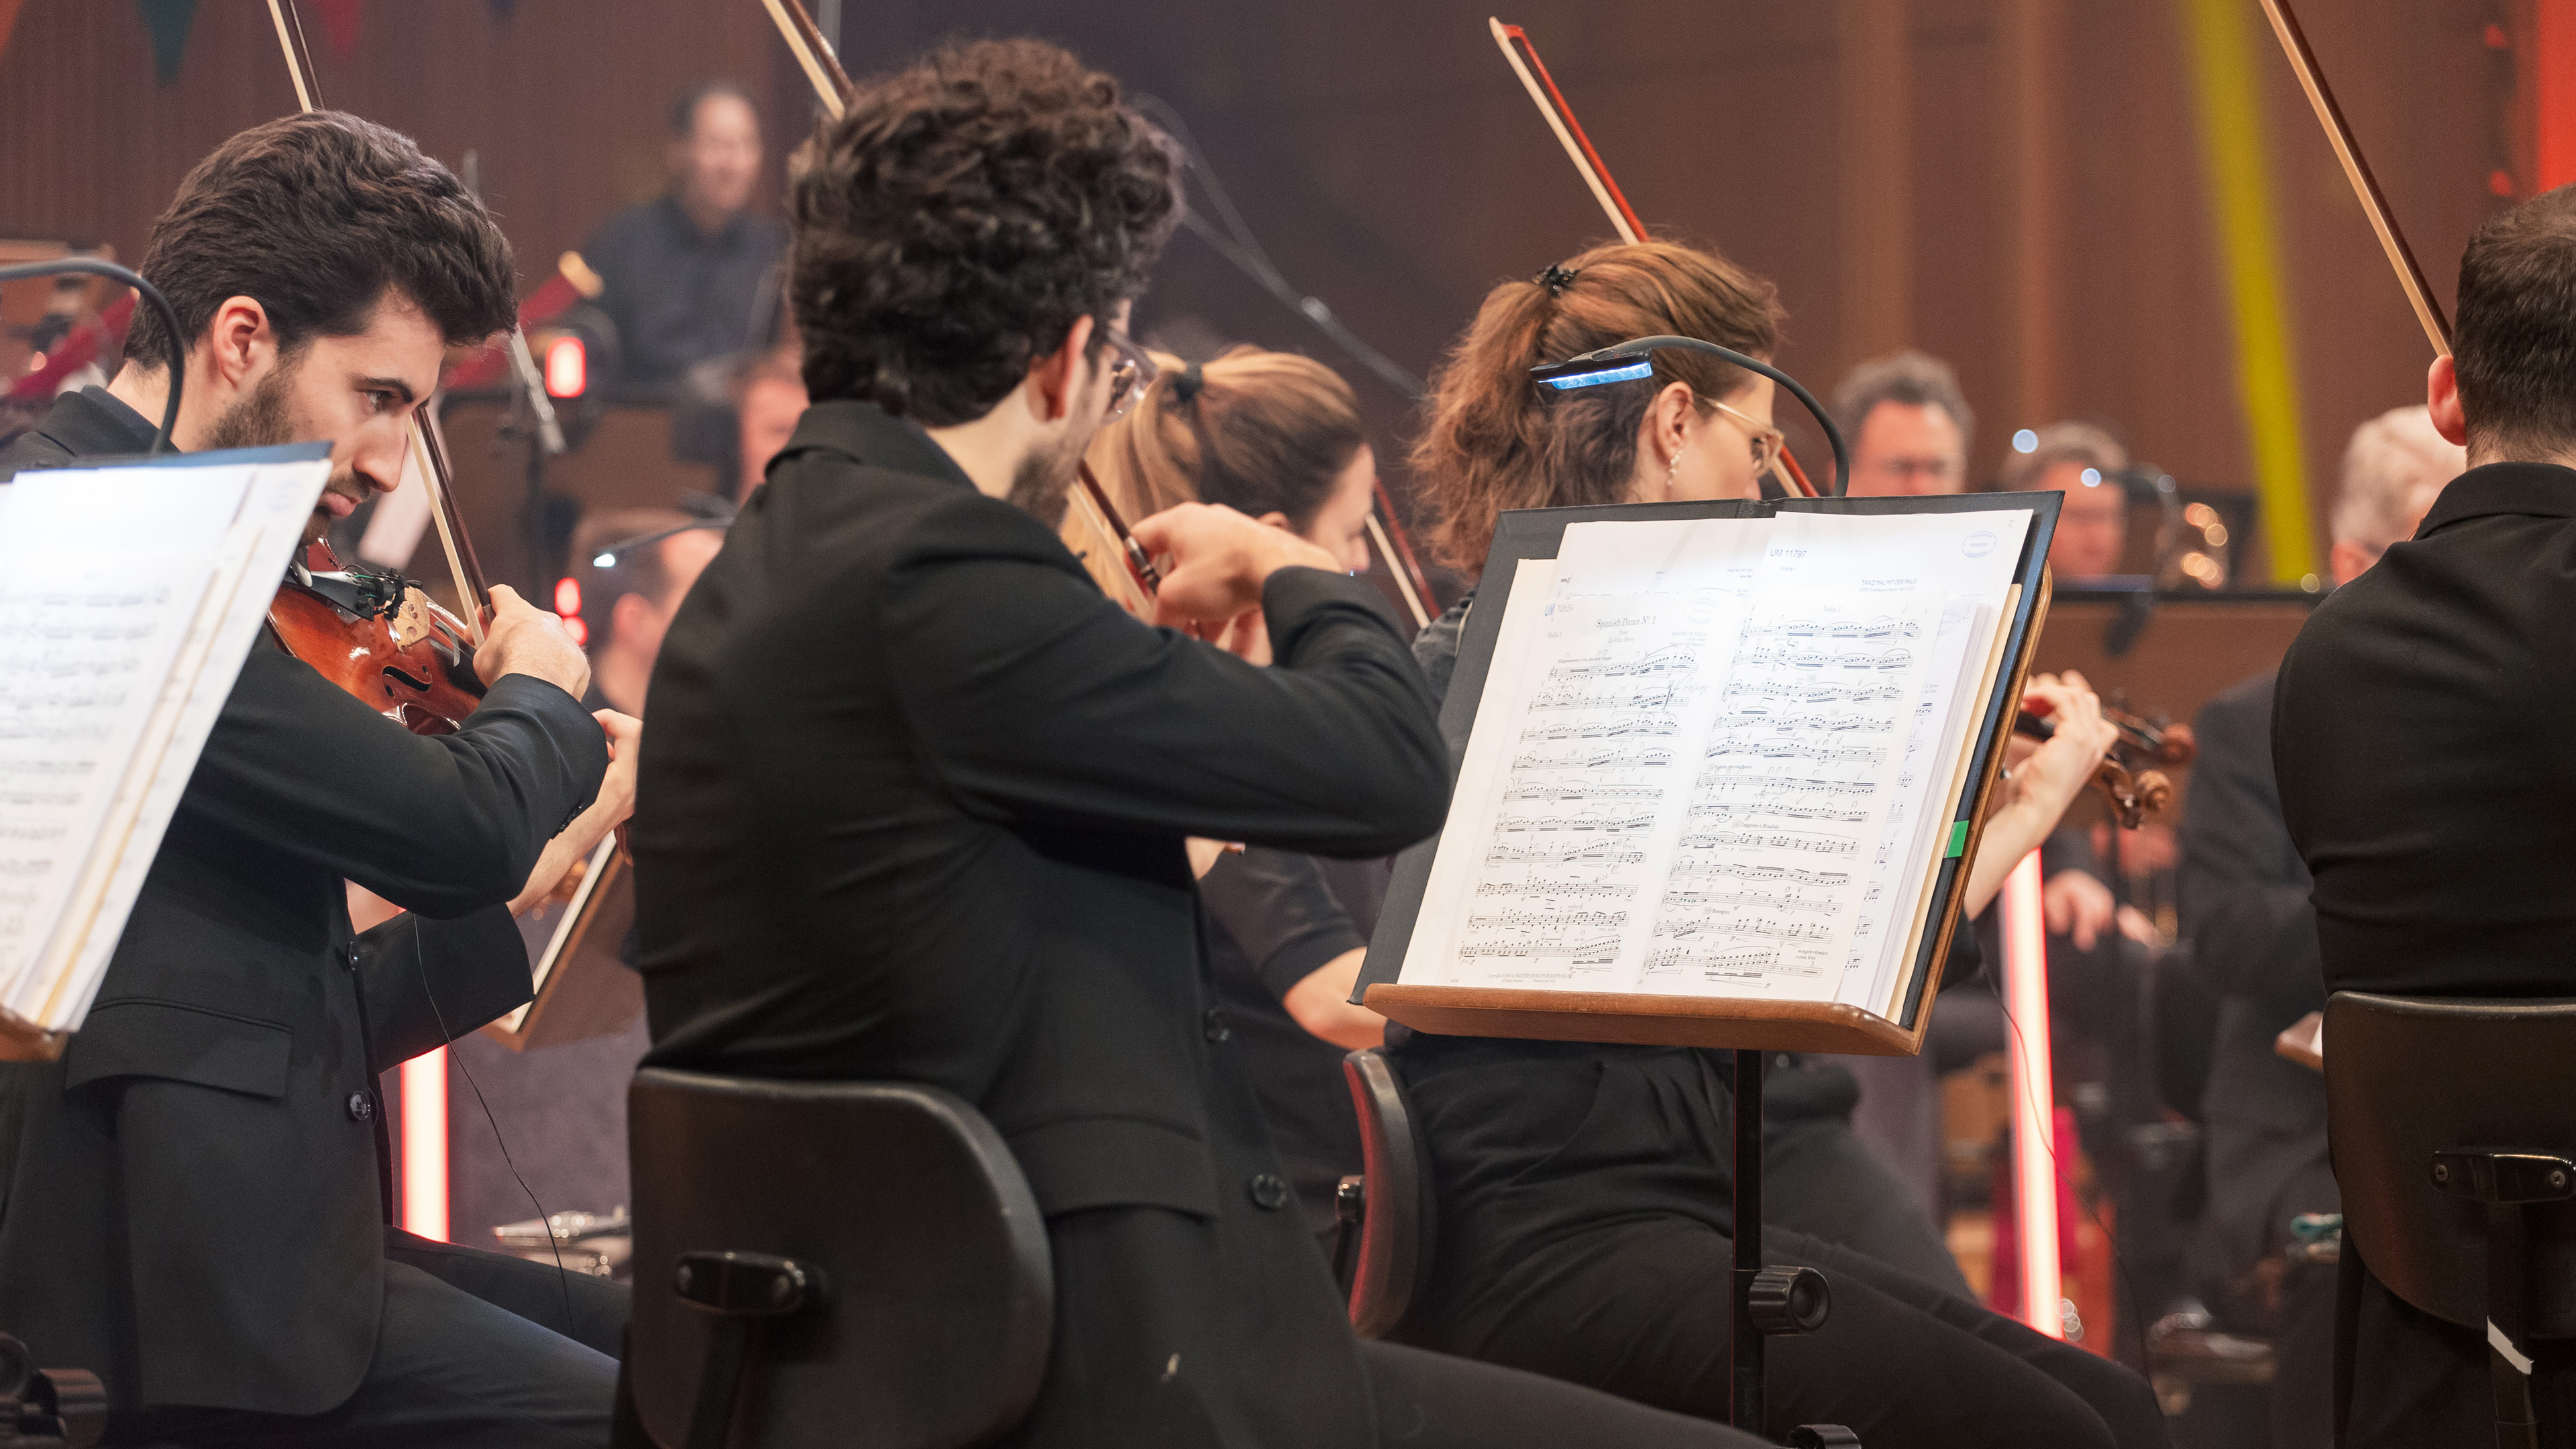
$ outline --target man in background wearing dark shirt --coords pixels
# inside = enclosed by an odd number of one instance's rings
[[[2498,214],[2475,233],[2461,260],[2454,356],[2437,359],[2427,380],[2431,420],[2446,439],[2465,444],[2470,470],[2447,485],[2413,540],[2394,545],[2370,572],[2325,600],[2287,653],[2274,703],[2273,754],[2284,819],[2312,878],[2324,988],[2425,996],[2569,997],[2576,983],[2576,759],[2568,724],[2576,709],[2576,389],[2576,187],[2561,187]],[[2486,1442],[2490,1434],[2486,1338],[2421,1313],[2366,1276],[2358,1291],[2348,1443],[2357,1448]],[[2542,1342],[2532,1385],[2541,1423],[2565,1426],[2576,1411],[2576,1380],[2566,1345]]]
[[[2181,828],[2181,886],[2195,957],[2224,993],[2213,1072],[2201,1103],[2208,1141],[2208,1203],[2189,1253],[2194,1286],[2230,1323],[2273,1331],[2277,1363],[2271,1394],[2273,1449],[2319,1449],[2331,1441],[2331,1375],[2334,1272],[2318,1265],[2282,1271],[2292,1216],[2341,1209],[2327,1154],[2324,1079],[2273,1050],[2279,1032],[2325,1003],[2308,874],[2284,824],[2269,748],[2276,672],[2268,670],[2211,699],[2193,722],[2199,745]],[[2363,574],[2393,545],[2411,536],[2443,486],[2465,467],[2462,450],[2439,436],[2422,406],[2391,411],[2360,426],[2348,446],[2332,517],[2331,573],[2339,588]]]
[[[673,185],[667,195],[612,217],[581,253],[606,286],[598,302],[617,328],[618,385],[640,395],[667,392],[694,364],[767,345],[778,313],[775,267],[783,251],[784,230],[776,220],[748,214],[763,157],[759,120],[747,93],[733,82],[713,81],[695,88],[675,102],[667,159]]]

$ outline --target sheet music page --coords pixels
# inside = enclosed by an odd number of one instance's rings
[[[1687,815],[1645,961],[1641,990],[1664,994],[1760,995],[1780,999],[1830,1000],[1840,995],[1869,866],[1887,822],[1912,702],[1935,624],[1930,607],[1918,597],[1850,597],[1800,590],[1763,589],[1752,608],[1714,720],[1703,737]]]
[[[1866,880],[1836,999],[1880,1012],[1908,962],[1902,957],[1927,879],[1925,853],[1945,843],[1953,797],[1950,765],[1964,745],[1966,689],[1972,666],[1981,679],[2032,515],[2024,509],[1885,515],[1847,515],[1783,512],[1765,561],[1764,587],[1792,580],[1842,595],[1930,601],[1936,610],[1927,669],[1912,686],[1915,707],[1898,758],[1890,811],[1860,866]],[[1945,798],[1930,799],[1937,783]]]
[[[1900,515],[1781,514],[1776,519],[1577,524],[1567,528],[1544,609],[1535,608],[1536,560],[1521,563],[1458,787],[1400,979],[1408,983],[1848,1002],[1876,1010],[1920,902],[1925,856],[1947,837],[1952,788],[1966,698],[1986,665],[2030,514],[2010,511]]]
[[[69,1029],[85,1010],[167,819],[272,591],[244,583],[251,569],[281,570],[329,467],[316,463],[264,468],[209,466],[26,473],[0,492],[0,1006],[49,1030]],[[220,686],[189,728],[199,687],[220,670]],[[246,592],[254,601],[247,626],[224,627]]]
[[[1739,633],[1743,602],[1770,520],[1699,520],[1650,524],[1588,523],[1568,528],[1541,608],[1526,607],[1522,574],[1516,581],[1444,843],[1435,867],[1402,980],[1451,984],[1582,990],[1633,990],[1658,890],[1680,829],[1688,740],[1700,733]],[[1516,675],[1507,694],[1497,684],[1507,654]]]
[[[76,896],[71,920],[81,924],[80,934],[59,936],[48,954],[48,970],[62,964],[71,985],[56,1007],[56,1014],[73,1023],[86,1015],[174,811],[247,654],[265,624],[270,601],[329,475],[327,462],[259,465],[252,470],[244,503],[217,554],[214,577],[144,735],[142,746],[108,814],[108,828],[94,862],[102,874],[96,891]]]

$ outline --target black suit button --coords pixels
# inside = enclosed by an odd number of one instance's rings
[[[1227,1016],[1223,1008],[1210,1008],[1204,1015],[1204,1029],[1207,1040],[1214,1042],[1222,1042],[1230,1039],[1231,1031]]]
[[[355,971],[360,965],[361,952],[358,943],[353,940],[345,945],[342,950],[342,960],[346,968]]]
[[[1291,1195],[1288,1184],[1276,1174],[1262,1173],[1254,1176],[1249,1183],[1249,1192],[1254,1205],[1266,1211],[1275,1211],[1286,1205]]]
[[[347,1099],[346,1110],[352,1120],[363,1122],[371,1120],[374,1115],[374,1104],[370,1093],[360,1091],[351,1093]]]

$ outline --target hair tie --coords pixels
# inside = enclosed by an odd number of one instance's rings
[[[1565,290],[1575,282],[1579,275],[1579,269],[1571,269],[1558,264],[1550,264],[1533,278],[1536,284],[1546,288],[1552,298],[1561,298]]]
[[[1192,361],[1174,378],[1171,389],[1174,400],[1181,403],[1187,403],[1193,400],[1202,389],[1204,381],[1201,365]]]

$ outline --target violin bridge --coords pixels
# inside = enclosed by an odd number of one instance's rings
[[[406,585],[403,589],[401,601],[387,619],[396,647],[406,648],[430,636],[432,631],[430,617],[425,604],[425,595],[417,588]]]

